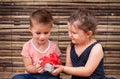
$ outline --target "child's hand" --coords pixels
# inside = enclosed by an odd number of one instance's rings
[[[44,71],[43,67],[38,67],[37,69],[38,73],[43,73]]]
[[[51,72],[52,75],[56,76],[62,72],[63,70],[63,66],[61,65],[55,65],[56,69]]]
[[[39,65],[41,64],[37,63],[36,66],[36,70],[37,68],[38,73],[43,73],[44,72],[44,68]]]
[[[36,66],[38,73],[43,73],[44,71],[43,67],[39,66]]]

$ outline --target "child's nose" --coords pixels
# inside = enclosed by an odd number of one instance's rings
[[[40,38],[44,38],[46,36],[44,34],[40,34],[39,37]]]

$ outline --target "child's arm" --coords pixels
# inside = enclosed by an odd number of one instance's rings
[[[42,73],[43,72],[43,68],[41,67],[37,67],[32,65],[32,60],[31,59],[27,57],[23,57],[23,61],[24,61],[25,68],[28,73],[33,73],[31,74],[38,73]]]
[[[70,55],[71,46],[69,44],[66,50],[66,66],[72,66],[71,62]]]
[[[55,65],[56,69],[50,73],[53,74],[55,76],[61,73],[63,69],[62,66],[63,65]],[[71,63],[70,58],[69,54],[70,56],[70,53],[67,53],[66,56],[66,66],[72,66]],[[66,52],[70,52],[70,44],[67,48]]]
[[[87,62],[85,66],[81,67],[75,67],[61,66],[63,68],[61,68],[65,73],[78,76],[90,76],[95,70],[103,57],[103,53],[102,46],[100,44],[96,44],[91,51],[90,55]],[[67,51],[67,55],[68,55],[70,55],[66,57],[68,58],[66,59],[69,60],[71,59],[68,57],[71,55],[69,53],[71,52],[69,51]],[[66,64],[67,64],[67,65],[71,63],[68,61]],[[69,50],[69,48],[67,49]]]

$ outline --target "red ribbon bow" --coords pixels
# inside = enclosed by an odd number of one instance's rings
[[[59,59],[58,55],[54,54],[56,53],[52,53],[48,56],[50,57],[45,56],[42,58],[40,58],[41,64],[40,62],[40,66],[42,66],[42,67],[47,63],[49,63],[53,65],[60,65],[61,64],[61,60]]]

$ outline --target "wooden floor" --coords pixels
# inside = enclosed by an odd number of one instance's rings
[[[23,44],[31,38],[31,35],[28,30],[29,22],[29,15],[35,10],[39,8],[45,8],[49,10],[52,14],[54,18],[54,23],[50,39],[51,40],[58,44],[61,50],[62,54],[61,58],[64,65],[65,61],[65,57],[66,57],[65,51],[67,46],[70,42],[70,39],[68,38],[67,25],[67,20],[71,13],[78,9],[79,8],[86,8],[94,12],[96,17],[98,21],[98,24],[95,36],[94,36],[103,46],[105,50],[104,62],[105,72],[106,76],[110,77],[112,76],[117,78],[115,79],[120,79],[120,30],[120,0],[0,0],[0,79],[11,79],[12,76],[19,73],[23,73],[24,71],[24,67],[21,55],[20,54]],[[63,74],[61,74],[62,79],[68,79],[71,77],[70,76]]]

